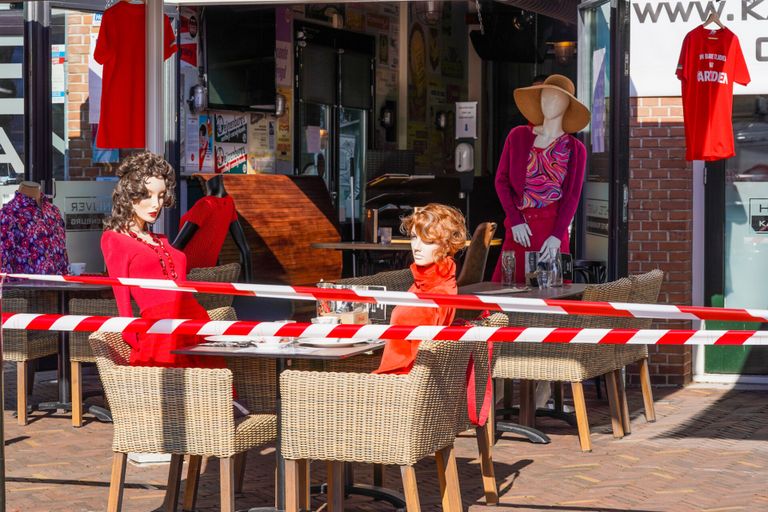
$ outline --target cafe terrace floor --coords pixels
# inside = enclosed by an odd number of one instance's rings
[[[698,511],[719,512],[768,510],[768,389],[733,389],[698,385],[682,389],[655,388],[657,423],[645,423],[638,390],[629,389],[633,432],[622,440],[612,439],[606,402],[597,400],[593,387],[586,388],[594,451],[581,454],[575,429],[554,419],[539,419],[539,426],[553,438],[550,445],[535,445],[507,434],[497,442],[493,458],[502,500],[495,510],[586,512],[591,511]],[[5,365],[5,415],[7,511],[105,511],[110,477],[112,426],[91,420],[81,429],[72,429],[69,416],[34,414],[28,427],[18,427],[13,416],[15,371],[12,365]],[[129,463],[123,507],[124,511],[148,511],[157,509],[163,501],[168,465],[140,467]],[[237,509],[273,503],[274,468],[273,447],[249,453],[243,493],[237,496]],[[475,440],[468,432],[455,441],[464,508],[474,512],[495,509],[484,505]],[[438,484],[433,458],[425,459],[416,468],[423,511],[440,510]],[[218,511],[218,462],[211,458],[201,479],[198,504],[199,511]],[[347,502],[347,511],[393,511],[390,505],[352,496]],[[55,384],[42,377],[34,389],[38,398],[51,399],[56,393]],[[399,488],[399,470],[387,467],[386,484]],[[371,467],[356,466],[356,479],[370,483]],[[324,464],[312,464],[312,480],[323,481]],[[313,509],[323,504],[318,498]]]

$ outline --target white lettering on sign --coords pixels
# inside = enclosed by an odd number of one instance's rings
[[[710,71],[697,71],[697,82],[718,82],[725,85],[729,84],[727,73],[722,72]]]
[[[738,37],[752,80],[748,86],[739,86],[734,89],[734,94],[753,95],[768,93],[768,74],[762,71],[768,61],[768,0],[681,0],[675,1],[637,0],[630,3],[630,60],[631,94],[635,96],[681,96],[681,85],[675,74],[683,39],[688,32],[704,22],[711,13],[718,14],[723,23]],[[701,54],[700,59],[723,62],[726,56],[716,54]]]

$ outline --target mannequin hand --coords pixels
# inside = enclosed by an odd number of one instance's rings
[[[554,236],[550,236],[544,242],[539,253],[539,260],[545,262],[550,261],[554,259],[561,245],[561,240]]]
[[[513,226],[511,228],[513,239],[515,242],[524,247],[530,247],[530,243],[531,231],[529,227],[526,223]]]

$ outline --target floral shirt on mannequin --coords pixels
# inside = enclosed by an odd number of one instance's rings
[[[0,226],[1,270],[8,273],[53,274],[63,275],[67,273],[68,262],[65,226],[59,209],[51,203],[47,197],[42,196],[40,205],[32,198],[17,191],[12,200],[0,209]]]

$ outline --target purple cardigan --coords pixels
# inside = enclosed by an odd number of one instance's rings
[[[518,126],[511,130],[506,140],[496,173],[495,182],[496,191],[511,227],[526,222],[516,206],[523,194],[527,166],[530,152],[536,137],[531,126]],[[584,145],[572,135],[568,135],[572,147],[567,173],[561,187],[562,196],[558,203],[558,212],[552,235],[562,240],[577,210],[583,184],[586,162],[586,151]]]

